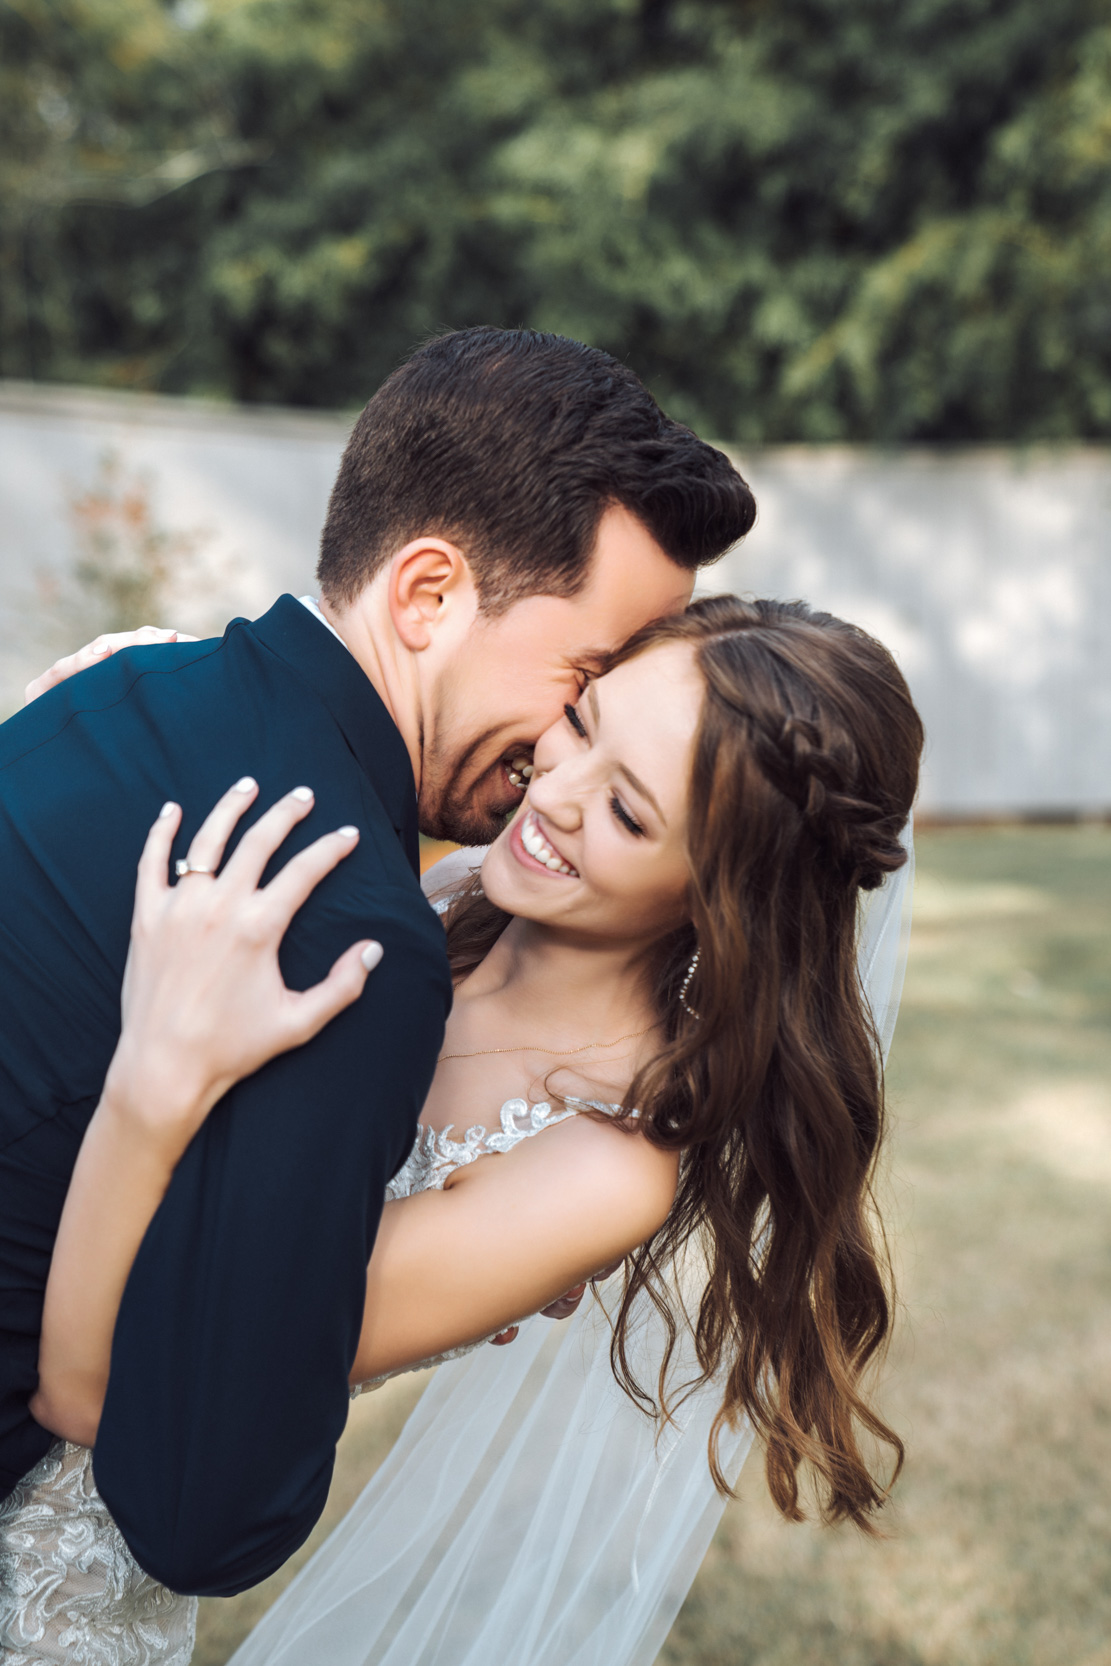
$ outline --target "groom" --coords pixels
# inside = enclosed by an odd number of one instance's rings
[[[283,857],[343,822],[360,826],[358,850],[319,887],[294,921],[281,953],[286,983],[305,988],[360,934],[383,942],[389,971],[307,1046],[279,1057],[231,1091],[194,1140],[144,1241],[122,1303],[95,1459],[96,1482],[141,1567],[176,1591],[228,1595],[264,1579],[302,1543],[322,1510],[347,1409],[347,1375],[360,1330],[367,1265],[388,1181],[407,1154],[437,1056],[452,995],[441,928],[419,893],[417,830],[471,844],[492,839],[520,798],[518,766],[597,660],[643,623],[687,604],[694,574],[751,528],[754,500],[727,459],[663,415],[634,375],[605,354],[555,336],[475,328],[429,342],[386,382],[359,417],[342,461],[322,537],[320,610],[285,596],[258,622],[234,621],[221,640],[130,650],[38,700],[0,730],[0,1499],[45,1455],[53,1436],[31,1418],[43,1292],[68,1180],[116,1041],[136,863],[147,829],[167,797],[185,805],[177,857],[216,798],[246,772],[259,781],[258,811],[297,784],[313,788],[316,808],[286,844]]]

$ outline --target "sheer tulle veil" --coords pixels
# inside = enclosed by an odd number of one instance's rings
[[[615,1300],[604,1285],[568,1322],[533,1318],[510,1348],[485,1348],[440,1367],[388,1458],[349,1513],[233,1657],[232,1666],[648,1666],[655,1659],[699,1567],[724,1508],[710,1478],[705,1452],[721,1394],[713,1382],[687,1398],[662,1431],[620,1391],[611,1374],[607,1309]],[[862,902],[858,944],[860,974],[884,1058],[894,1031],[909,933],[914,846],[907,826],[908,863]],[[638,1318],[630,1352],[642,1381],[654,1382],[662,1347],[658,1319],[647,1303]],[[735,1483],[753,1442],[752,1431],[746,1425],[727,1433],[720,1448],[724,1473]],[[436,889],[479,861],[482,852],[465,852],[432,872]],[[690,1342],[675,1370],[697,1376]]]

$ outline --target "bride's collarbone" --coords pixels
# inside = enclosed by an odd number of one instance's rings
[[[438,1130],[452,1125],[457,1133],[477,1124],[490,1130],[498,1125],[501,1107],[511,1100],[523,1100],[532,1105],[550,1103],[557,1108],[562,1099],[588,1100],[607,1105],[624,1104],[630,1076],[627,1069],[612,1072],[590,1071],[535,1054],[510,1055],[444,1061],[439,1065],[420,1119],[423,1124]]]

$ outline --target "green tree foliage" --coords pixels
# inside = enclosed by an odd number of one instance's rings
[[[672,412],[723,438],[742,440],[1106,438],[1111,432],[1111,0],[405,0],[0,0],[0,372],[320,405],[357,405],[416,339],[438,328],[487,320],[559,329],[609,348],[639,368]]]

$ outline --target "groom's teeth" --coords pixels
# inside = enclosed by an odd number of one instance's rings
[[[527,757],[522,757],[513,758],[511,766],[514,770],[523,773],[531,773],[531,766]]]
[[[534,766],[530,763],[526,763],[521,770],[521,774],[525,777],[526,780],[530,780],[534,774]]]

